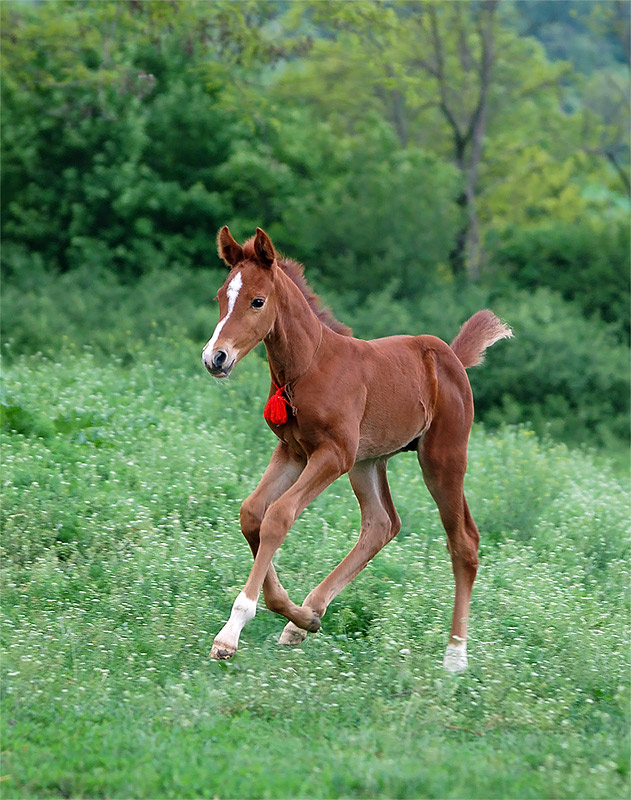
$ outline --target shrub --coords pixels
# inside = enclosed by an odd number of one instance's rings
[[[519,292],[494,302],[494,310],[511,324],[515,333],[513,340],[494,347],[487,355],[487,362],[481,369],[469,371],[478,413],[491,424],[503,422],[530,422],[535,430],[572,442],[595,442],[618,447],[629,435],[628,419],[629,377],[627,348],[617,340],[614,327],[595,320],[585,319],[575,305],[565,302],[557,294],[546,289],[540,289],[533,293]]]
[[[26,259],[19,279],[6,284],[3,291],[2,336],[7,354],[32,353],[40,352],[54,358],[63,348],[89,345],[106,355],[133,358],[151,341],[165,336],[196,341],[201,348],[212,332],[217,319],[217,306],[212,301],[225,276],[221,271],[182,269],[176,272],[158,271],[148,273],[131,286],[121,282],[110,272],[79,269],[59,276],[45,272],[38,257]]]
[[[493,298],[481,287],[458,288],[429,282],[421,301],[396,299],[397,285],[392,284],[358,302],[358,294],[323,295],[339,318],[352,326],[357,337],[372,338],[400,333],[431,333],[451,342],[464,321],[477,310],[488,305],[514,328],[515,339],[499,343],[489,350],[482,368],[469,370],[478,417],[493,427],[503,422],[530,424],[537,431],[575,443],[584,442],[618,448],[628,439],[628,404],[629,386],[627,348],[617,340],[615,326],[584,318],[575,304],[564,301],[557,293],[542,288],[534,293],[520,291]],[[201,348],[211,334],[217,319],[217,306],[212,300],[225,277],[224,271],[182,269],[174,273],[160,270],[146,274],[133,285],[126,285],[107,272],[93,273],[87,268],[60,275],[47,274],[37,256],[25,258],[19,277],[5,285],[3,295],[2,333],[7,353],[38,352],[53,356],[66,346],[91,345],[103,354],[133,359],[160,337],[191,341]]]
[[[614,223],[599,230],[593,226],[562,223],[555,221],[543,227],[515,229],[507,233],[493,255],[496,266],[504,276],[501,280],[508,280],[518,287],[531,291],[543,286],[558,291],[565,300],[575,300],[588,316],[598,315],[605,321],[617,326],[621,332],[629,335],[629,306],[630,300],[629,259],[630,245],[628,224]]]

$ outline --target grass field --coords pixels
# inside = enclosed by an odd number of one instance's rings
[[[219,386],[200,367],[198,350],[165,339],[121,361],[86,351],[51,360],[35,356],[11,359],[3,373],[3,763],[0,786],[4,797],[176,798],[629,798],[628,497],[622,480],[597,458],[540,441],[528,431],[506,429],[491,435],[476,427],[471,441],[468,498],[482,535],[481,566],[473,597],[468,672],[453,677],[442,670],[454,587],[442,529],[412,453],[391,462],[391,486],[404,524],[401,533],[332,605],[319,632],[297,650],[275,645],[284,621],[262,607],[243,633],[238,654],[231,663],[210,662],[208,651],[248,573],[252,556],[238,529],[239,503],[255,487],[275,443],[261,416],[268,378],[263,362],[251,355],[230,382]],[[315,502],[296,523],[275,561],[293,600],[300,601],[353,544],[360,523],[357,504],[344,477]]]

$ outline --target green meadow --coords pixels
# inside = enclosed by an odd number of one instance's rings
[[[269,380],[264,360],[252,353],[229,382],[216,383],[202,370],[198,348],[174,337],[154,340],[125,359],[88,349],[11,357],[4,367],[3,414],[2,793],[4,797],[172,798],[628,798],[629,788],[628,496],[622,474],[599,456],[540,439],[527,429],[507,427],[491,432],[476,424],[472,434],[467,494],[481,533],[481,566],[473,597],[467,673],[453,676],[442,670],[454,586],[442,527],[413,454],[403,454],[391,462],[391,488],[404,524],[401,533],[333,603],[319,632],[296,649],[276,645],[284,620],[259,605],[257,616],[244,630],[239,651],[231,662],[210,662],[209,649],[248,573],[252,556],[238,528],[239,503],[256,485],[275,443],[261,416]],[[347,552],[358,534],[359,512],[346,478],[342,478],[303,512],[276,558],[277,569],[293,599],[299,601]]]
[[[398,0],[187,0],[183,3],[142,0],[4,0],[0,3],[2,360],[0,797],[13,798],[177,799],[398,798],[630,800],[629,499],[629,214],[631,210],[629,2],[597,0]],[[251,553],[238,527],[240,502],[256,487],[276,443],[262,416],[270,379],[261,351],[252,353],[223,384],[206,374],[199,357],[218,320],[213,297],[227,275],[216,255],[216,233],[226,224],[240,244],[263,227],[279,252],[304,264],[308,284],[360,338],[431,332],[449,342],[472,313],[487,307],[513,327],[515,338],[492,347],[482,368],[469,370],[476,406],[466,492],[481,534],[480,568],[471,606],[468,672],[453,676],[442,669],[455,589],[443,529],[413,453],[402,454],[389,465],[392,493],[403,522],[402,531],[330,606],[320,632],[295,649],[276,645],[285,621],[260,605],[231,662],[210,661],[210,649],[250,571]],[[354,545],[360,524],[358,504],[344,476],[302,513],[275,558],[276,568],[293,601],[301,602]]]

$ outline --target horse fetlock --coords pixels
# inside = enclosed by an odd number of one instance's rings
[[[236,652],[241,632],[246,623],[256,615],[256,601],[247,597],[243,591],[237,597],[234,602],[229,620],[215,638],[211,652],[210,657],[217,660],[224,660],[230,658]]]
[[[312,633],[318,632],[321,626],[321,616],[312,606],[308,601],[306,601],[301,607],[297,607],[295,613],[290,617],[298,627]]]
[[[312,633],[315,633],[319,631],[321,627],[321,619],[318,613],[312,610],[312,616],[311,621],[307,630]]]

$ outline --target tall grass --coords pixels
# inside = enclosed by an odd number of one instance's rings
[[[491,435],[476,427],[472,439],[467,493],[482,534],[481,565],[472,606],[469,672],[451,677],[440,668],[453,598],[453,582],[441,524],[412,453],[391,463],[391,485],[403,522],[402,532],[330,607],[321,630],[298,649],[281,649],[275,644],[284,621],[262,607],[243,633],[240,651],[231,663],[211,663],[206,654],[248,572],[252,557],[238,529],[238,504],[258,482],[275,441],[260,416],[268,383],[264,365],[252,355],[229,382],[218,385],[202,371],[197,350],[167,338],[131,358],[104,358],[101,351],[13,358],[6,369],[3,402],[3,784],[6,797],[286,797],[623,798],[629,792],[628,496],[614,474],[584,453],[542,442],[528,430],[507,428]],[[298,601],[345,555],[357,536],[360,514],[346,479],[341,479],[301,515],[275,560],[292,598]]]

